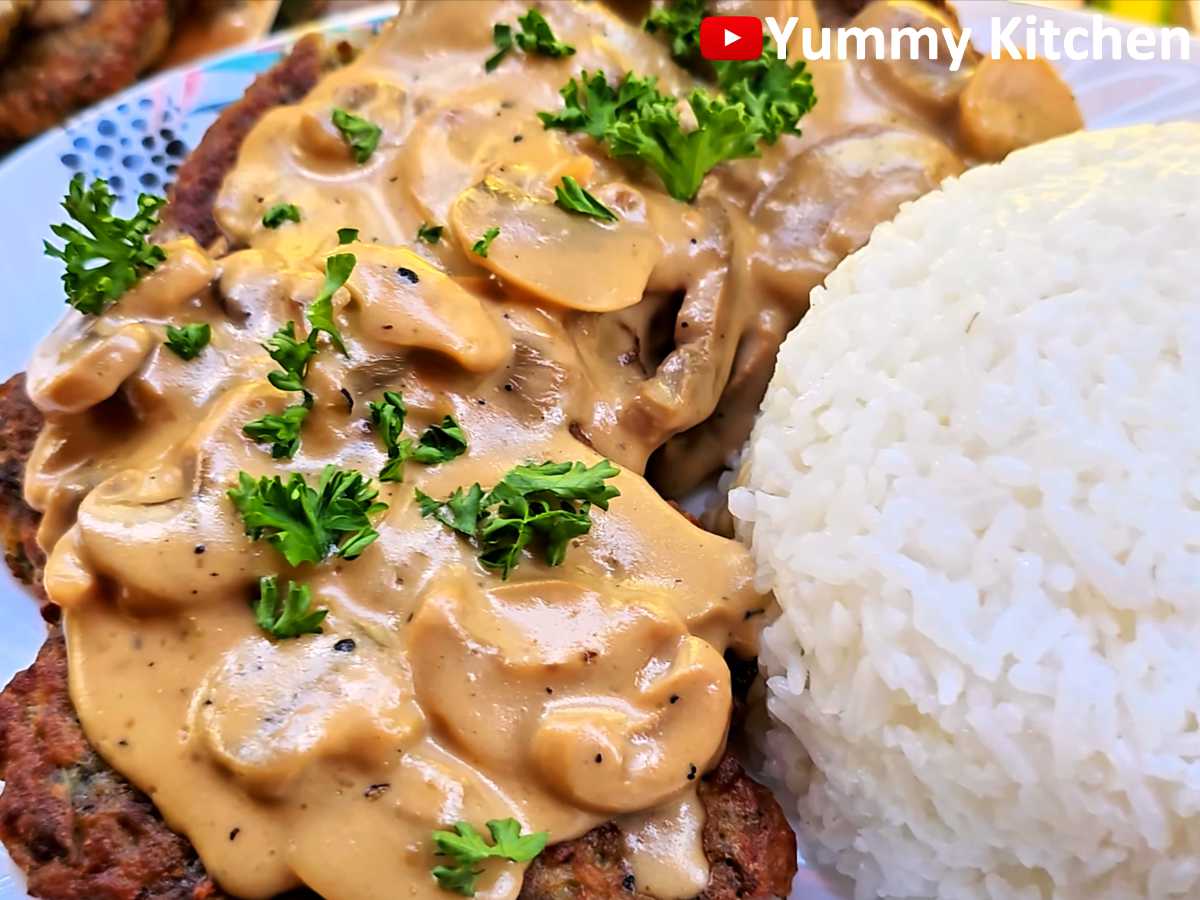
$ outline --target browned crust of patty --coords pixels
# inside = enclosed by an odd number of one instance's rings
[[[165,231],[190,235],[203,246],[208,246],[221,234],[213,215],[213,206],[225,176],[235,163],[242,141],[257,122],[270,108],[298,101],[314,86],[321,73],[324,44],[318,35],[309,35],[296,43],[288,56],[255,80],[240,99],[224,109],[197,146],[180,167],[161,219]]]
[[[16,676],[0,696],[0,775],[6,783],[0,798],[0,835],[16,863],[27,873],[29,893],[39,897],[86,900],[204,900],[220,896],[188,842],[165,826],[150,801],[110,768],[88,744],[73,710],[68,692],[65,644],[59,629],[53,627],[33,666]]]
[[[698,792],[707,817],[702,836],[704,852],[710,864],[710,882],[698,900],[752,900],[756,898],[787,897],[796,869],[796,839],[772,793],[748,777],[733,755],[726,754],[715,770],[702,777]],[[641,892],[626,859],[623,835],[611,822],[577,839],[550,847],[529,866],[519,900],[595,900],[618,897],[646,899],[649,895]]]
[[[29,400],[25,390],[25,376],[18,373],[0,386],[0,448],[0,535],[2,535],[5,561],[14,576],[33,591],[38,598],[44,600],[41,576],[45,558],[36,540],[39,515],[24,502],[22,489],[24,468],[42,424],[42,416]]]
[[[699,796],[705,810],[706,820],[703,832],[704,849],[711,868],[709,884],[702,896],[703,900],[731,900],[735,898],[786,897],[797,870],[797,849],[796,838],[779,804],[769,790],[746,775],[735,758],[727,753],[717,768],[703,778],[699,788]]]
[[[0,145],[23,141],[54,125],[73,112],[113,94],[134,81],[139,71],[150,61],[147,57],[165,40],[170,28],[167,0],[108,0],[94,4],[92,12],[73,23],[39,32],[20,32],[12,37],[12,49],[0,66]]]

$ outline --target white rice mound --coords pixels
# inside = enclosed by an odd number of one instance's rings
[[[815,292],[810,313],[785,343],[730,506],[756,558],[762,588],[774,590],[783,611],[762,639],[771,723],[764,739],[772,765],[796,793],[808,849],[857,880],[857,896],[1067,900],[1200,897],[1200,125],[1177,124],[1071,136],[1014,154],[1003,164],[976,169],[904,209]]]

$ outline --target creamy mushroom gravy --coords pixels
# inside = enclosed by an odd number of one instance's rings
[[[599,6],[547,5],[555,33],[579,51],[563,61],[515,55],[485,76],[493,22],[516,20],[525,3],[423,4],[388,28],[351,64],[325,77],[303,103],[269,112],[246,139],[216,207],[234,252],[216,257],[185,238],[166,243],[167,260],[97,319],[70,314],[36,352],[28,390],[48,418],[27,471],[27,499],[43,516],[47,593],[65,609],[72,697],[90,742],[193,842],[210,873],[231,893],[257,899],[304,883],[328,899],[443,895],[431,875],[433,829],[509,816],[559,842],[618,817],[641,888],[663,897],[695,896],[708,880],[694,782],[723,752],[732,701],[724,650],[752,655],[763,605],[744,550],[689,523],[639,476],[663,442],[655,473],[668,490],[690,487],[743,438],[781,338],[804,311],[808,290],[904,200],[922,194],[988,146],[968,147],[954,117],[957,92],[973,77],[911,67],[816,64],[817,110],[804,121],[805,134],[711,175],[696,202],[682,205],[584,138],[543,129],[535,112],[559,109],[558,87],[581,69],[652,74],[677,93],[690,83],[654,39]],[[375,475],[386,461],[366,408],[386,388],[404,393],[413,432],[452,413],[469,436],[468,454],[440,467],[408,466],[404,484],[381,484],[380,539],[358,559],[289,569],[273,547],[249,540],[226,493],[240,472],[317,474],[327,462]],[[596,461],[604,454],[621,465],[620,495],[554,569],[528,554],[507,582],[481,569],[470,544],[417,511],[413,487],[438,497],[476,481],[488,486],[522,460]],[[323,345],[306,380],[316,399],[295,460],[277,460],[242,434],[243,424],[294,400],[267,383],[274,365],[259,345],[289,319],[301,325],[331,252],[353,252],[358,265],[333,300],[349,356]],[[257,628],[247,604],[261,575],[300,579],[329,612],[323,634],[273,642]],[[569,215],[548,203],[561,175],[571,174],[621,216],[613,225]],[[383,140],[366,164],[356,165],[329,119],[337,105],[383,126]],[[162,347],[166,323],[209,322],[213,342],[188,363]],[[480,882],[481,897],[513,897],[521,888],[522,865],[492,864]],[[938,13],[916,4],[874,4],[861,15],[901,23]],[[807,3],[722,4],[742,12],[816,17]],[[265,230],[261,215],[280,201],[298,205],[302,222]],[[485,260],[468,249],[493,224],[502,229]],[[448,226],[437,246],[414,239],[422,222]],[[339,227],[358,227],[360,242],[335,246]]]

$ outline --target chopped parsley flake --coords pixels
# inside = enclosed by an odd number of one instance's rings
[[[341,134],[357,163],[362,164],[366,162],[376,149],[382,134],[382,128],[368,120],[335,106],[331,115],[331,121]]]
[[[383,443],[389,459],[379,474],[380,482],[401,482],[403,478],[404,465],[411,452],[412,440],[402,436],[407,411],[407,407],[401,394],[391,391],[385,391],[382,400],[368,403],[372,423]]]
[[[294,322],[290,321],[275,332],[263,346],[282,371],[272,371],[267,376],[272,386],[284,392],[302,392],[302,402],[288,407],[279,415],[271,414],[265,415],[244,425],[243,432],[258,443],[270,443],[272,458],[293,458],[299,447],[302,426],[313,403],[313,397],[305,386],[309,365],[316,353],[318,335],[324,331],[343,354],[347,352],[340,333],[333,319],[332,296],[345,282],[357,262],[353,254],[335,254],[327,258],[324,284],[307,311],[311,329],[306,339],[297,340]]]
[[[617,220],[616,214],[585,189],[572,177],[568,175],[562,177],[560,185],[555,187],[556,205],[567,211],[589,216],[603,221],[612,222]]]
[[[357,241],[359,237],[359,230],[355,228],[347,227],[337,229],[338,245],[345,245]]]
[[[411,458],[417,462],[429,465],[433,465],[449,461],[465,453],[468,446],[466,437],[461,427],[452,416],[446,415],[440,424],[429,426],[421,435],[416,448],[412,450]]]
[[[380,482],[402,482],[405,462],[410,459],[426,465],[434,465],[454,459],[466,452],[468,445],[463,429],[451,415],[444,416],[441,423],[427,427],[414,447],[413,440],[402,435],[408,408],[401,394],[385,390],[382,400],[368,403],[372,425],[381,438],[389,459],[379,474]]]
[[[448,864],[435,867],[431,872],[442,889],[470,897],[475,895],[476,878],[484,872],[478,865],[487,859],[493,858],[516,862],[529,862],[543,851],[548,841],[548,833],[543,832],[521,835],[521,825],[513,818],[486,822],[493,844],[488,844],[485,838],[468,823],[460,821],[454,827],[454,831],[435,831],[432,836],[439,855],[447,859]]]
[[[339,329],[333,319],[332,295],[345,284],[356,264],[355,254],[342,253],[329,256],[326,260],[325,280],[321,289],[308,308],[307,317],[312,328],[311,338],[316,332],[325,332],[341,353],[348,353]]]
[[[439,243],[444,231],[444,226],[422,223],[419,227],[417,233],[417,239],[432,245]]]
[[[518,17],[519,31],[515,33],[510,25],[499,22],[493,26],[493,43],[497,51],[485,61],[485,70],[492,73],[516,45],[527,54],[534,54],[552,58],[560,58],[572,55],[576,52],[574,47],[556,39],[551,27],[542,14],[535,8],[531,8],[522,16]]]
[[[284,371],[269,373],[268,379],[273,386],[282,391],[305,391],[304,384],[309,364],[316,351],[315,343],[311,339],[297,340],[295,334],[295,322],[289,321],[272,336],[263,346],[272,360],[278,364]]]
[[[491,244],[500,233],[500,227],[493,226],[487,229],[481,237],[472,246],[472,252],[481,257],[487,258]]]
[[[289,406],[279,415],[268,414],[243,425],[243,432],[253,440],[260,443],[271,443],[271,454],[273,458],[292,458],[299,447],[302,426],[309,412],[309,403],[306,397],[306,402]]]
[[[261,577],[259,584],[259,597],[253,608],[257,624],[271,637],[277,639],[293,638],[322,631],[321,624],[327,615],[328,609],[311,609],[311,593],[308,586],[288,582],[286,593],[281,605],[276,575]]]
[[[466,491],[460,486],[444,502],[431,497],[418,489],[414,491],[422,516],[427,517],[432,516],[448,527],[469,537],[474,537],[478,522],[483,495],[483,491],[479,484],[475,483]]]
[[[497,49],[495,53],[486,60],[484,66],[487,72],[493,72],[512,49],[514,45],[512,26],[502,23],[496,23],[493,27],[493,43]]]
[[[211,329],[208,323],[189,323],[179,327],[168,325],[166,329],[166,339],[165,344],[167,348],[184,360],[193,360],[211,340]]]
[[[271,207],[262,217],[262,224],[266,227],[272,229],[278,228],[287,220],[298,224],[301,220],[300,211],[296,205],[289,203],[278,203]]]

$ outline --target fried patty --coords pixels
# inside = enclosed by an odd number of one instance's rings
[[[150,800],[116,772],[89,746],[69,698],[65,646],[60,629],[54,625],[33,666],[16,676],[0,696],[0,777],[7,783],[0,797],[0,836],[16,863],[27,872],[29,893],[52,900],[198,900],[225,896],[207,875],[189,842],[166,827]],[[796,840],[777,802],[767,789],[751,780],[728,754],[701,781],[698,792],[707,816],[702,841],[712,872],[703,900],[749,900],[786,895],[796,870]],[[224,175],[234,164],[241,141],[267,109],[300,99],[315,83],[322,70],[323,48],[318,38],[305,38],[277,66],[256,80],[241,100],[226,109],[182,167],[162,219],[165,231],[188,234],[207,246],[220,236],[211,209]],[[639,891],[626,857],[622,832],[610,822],[574,840],[549,847],[528,869],[520,900],[599,900],[649,897]],[[0,387],[0,524],[10,569],[39,593],[44,557],[34,540],[39,516],[23,502],[23,469],[42,419],[24,392],[24,376],[18,375]],[[734,663],[737,685],[744,687],[752,667]]]
[[[69,699],[65,644],[59,627],[53,626],[33,666],[17,675],[0,696],[0,776],[7,782],[0,800],[0,835],[14,860],[28,875],[28,891],[35,896],[60,900],[209,900],[223,897],[188,842],[165,826],[149,799],[108,766],[88,743]],[[716,769],[702,778],[698,792],[707,815],[702,842],[712,872],[702,900],[729,900],[786,896],[796,867],[796,841],[770,791],[750,779],[732,756],[726,755]],[[522,900],[598,900],[602,898],[649,898],[639,890],[627,861],[621,831],[610,822],[574,840],[549,847],[528,869],[520,896]]]
[[[750,779],[733,756],[727,753],[716,768],[702,778],[697,792],[707,817],[702,834],[703,849],[710,866],[710,880],[699,900],[735,900],[739,898],[787,897],[796,868],[796,840],[777,802],[768,789]],[[594,829],[579,839],[550,846],[527,870],[519,900],[588,900],[615,897],[650,897],[641,892],[625,858],[623,834],[611,823]]]
[[[188,842],[165,826],[149,799],[111,769],[87,742],[69,699],[65,644],[60,629],[53,626],[33,666],[16,676],[0,696],[0,775],[6,782],[0,798],[0,835],[15,862],[27,873],[28,892],[37,897],[88,900],[195,900],[221,896]]]
[[[111,768],[88,744],[68,694],[65,644],[60,629],[53,625],[34,665],[15,676],[0,696],[0,777],[6,784],[0,799],[0,838],[28,877],[29,893],[51,900],[198,900],[224,896],[209,878],[189,843],[166,827],[149,799]],[[749,778],[730,754],[713,771],[702,777],[698,793],[706,814],[702,843],[712,871],[703,900],[745,900],[786,895],[796,869],[796,839],[771,792]],[[608,898],[644,898],[626,860],[622,832],[610,822],[579,838],[549,847],[527,871],[520,900],[604,900]],[[30,587],[40,586],[44,558],[34,541],[39,516],[23,502],[22,473],[41,419],[24,391],[24,376],[18,374],[0,387],[0,513],[7,558],[24,560],[19,569]],[[733,661],[738,694],[748,688],[750,665]]]
[[[108,0],[93,4],[91,12],[63,26],[12,35],[10,52],[0,65],[0,147],[26,140],[63,120],[67,116],[126,87],[161,50],[170,34],[170,12],[167,0]]]
[[[26,397],[24,374],[18,374],[0,386],[0,459],[0,532],[2,536],[5,562],[16,579],[30,588],[39,598],[45,599],[40,576],[45,558],[35,538],[39,516],[25,504],[22,493],[23,472],[42,422],[42,415]]]

